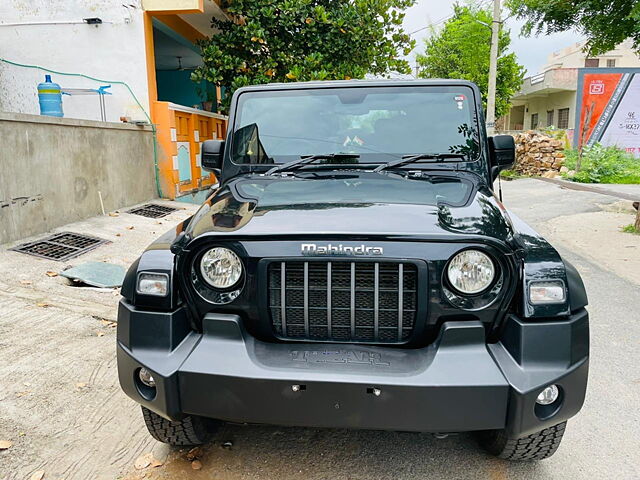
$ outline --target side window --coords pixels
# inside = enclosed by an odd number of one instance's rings
[[[547,121],[546,126],[548,126],[549,127],[554,125],[554,110],[548,110],[547,113]]]
[[[536,113],[531,115],[531,129],[534,130],[538,128],[539,121],[539,117],[538,113]]]
[[[569,108],[565,108],[563,109],[559,109],[558,112],[558,125],[557,125],[559,129],[567,129],[569,125]]]
[[[585,61],[585,65],[584,63],[585,68],[598,68],[599,66],[600,60],[596,58],[595,59],[591,58],[586,58]]]

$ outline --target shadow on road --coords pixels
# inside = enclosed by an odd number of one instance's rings
[[[328,429],[225,425],[215,436],[212,442],[204,446],[197,455],[196,467],[202,467],[195,471],[188,457],[189,449],[167,448],[168,456],[163,466],[144,471],[146,479],[179,479],[183,478],[224,480],[257,478],[282,480],[289,479],[321,480],[332,479],[473,479],[542,478],[548,471],[554,459],[539,463],[510,463],[496,459],[480,450],[471,434],[461,434],[439,439],[427,434],[403,432],[357,431]],[[127,479],[137,479],[143,472],[138,472]]]

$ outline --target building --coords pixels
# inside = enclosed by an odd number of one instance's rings
[[[39,114],[36,85],[43,81],[45,73],[51,73],[53,80],[72,95],[63,95],[63,107],[66,117],[91,121],[153,123],[158,148],[152,160],[159,177],[160,194],[164,197],[189,199],[214,183],[216,177],[200,169],[200,145],[203,140],[224,137],[227,119],[215,112],[216,101],[220,95],[219,88],[205,83],[197,85],[189,79],[191,71],[202,63],[197,43],[215,33],[211,26],[211,18],[227,19],[217,0],[40,0],[3,0],[0,4],[0,112],[12,112],[20,114]],[[106,94],[98,94],[100,86]]]
[[[512,107],[509,114],[501,120],[505,130],[517,131],[542,128],[553,126],[560,129],[573,130],[575,125],[577,83],[579,70],[585,68],[617,68],[640,67],[640,58],[633,49],[632,41],[626,41],[615,49],[597,57],[588,57],[583,51],[586,42],[580,42],[553,53],[549,57],[542,73],[526,78],[521,89],[512,99]]]

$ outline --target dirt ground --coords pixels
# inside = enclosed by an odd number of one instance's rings
[[[640,375],[636,374],[640,358],[640,325],[637,307],[640,297],[640,238],[618,230],[634,218],[626,202],[592,193],[566,191],[558,186],[529,179],[505,183],[505,204],[551,240],[583,274],[591,299],[593,352],[589,392],[584,411],[571,422],[559,452],[548,461],[531,464],[508,464],[481,453],[470,435],[461,434],[440,440],[426,434],[224,425],[210,444],[190,453],[188,449],[174,449],[153,441],[145,429],[138,406],[121,392],[116,375],[114,323],[119,292],[70,286],[65,278],[47,275],[47,271],[58,272],[67,265],[7,251],[8,244],[0,248],[0,480],[22,480],[44,471],[44,480],[183,479],[324,479],[525,478],[638,478]],[[113,242],[67,263],[69,265],[102,260],[126,266],[134,260],[152,239],[195,211],[196,206],[172,204],[184,208],[159,221],[124,213],[115,216],[97,217],[58,230],[90,233]],[[12,444],[2,451],[3,442]]]
[[[139,412],[119,389],[115,358],[115,332],[116,308],[120,296],[118,290],[75,287],[65,278],[53,275],[69,265],[77,265],[89,261],[104,261],[127,266],[139,256],[149,242],[195,211],[196,206],[167,202],[160,202],[180,209],[160,221],[122,212],[117,216],[96,217],[57,230],[91,234],[112,242],[66,263],[46,260],[6,250],[12,244],[0,247],[0,436],[0,441],[11,441],[13,446],[0,452],[0,480],[29,479],[34,472],[45,471],[45,479],[85,480],[90,479],[114,479],[129,468],[142,453],[153,450],[156,443],[148,436]]]

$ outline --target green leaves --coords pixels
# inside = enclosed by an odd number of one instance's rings
[[[204,80],[230,87],[230,92],[242,86],[261,83],[362,78],[368,73],[382,75],[392,72],[411,73],[408,61],[400,58],[401,54],[407,54],[414,46],[414,41],[401,29],[405,10],[414,4],[415,0],[235,0],[222,3],[238,20],[232,22],[212,19],[212,27],[220,32],[200,44],[204,64],[191,75],[194,81]],[[229,95],[224,105],[228,107]]]
[[[473,7],[455,5],[454,16],[446,22],[440,32],[433,32],[432,36],[425,41],[425,53],[417,55],[417,61],[420,68],[419,76],[423,78],[452,78],[472,81],[479,86],[485,105],[488,86],[488,79],[491,36],[491,30],[486,26],[492,23],[491,10]],[[507,52],[510,42],[510,31],[502,29],[499,37],[496,104],[496,116],[500,117],[508,112],[510,107],[510,99],[521,87],[525,69],[518,64],[515,54]]]
[[[506,5],[518,18],[527,20],[522,30],[525,35],[535,34],[548,34],[568,30],[574,28],[580,31],[587,36],[587,49],[590,55],[596,56],[611,50],[628,38],[632,38],[635,50],[640,50],[640,3],[636,0],[582,0],[576,1],[552,0],[507,0]]]

